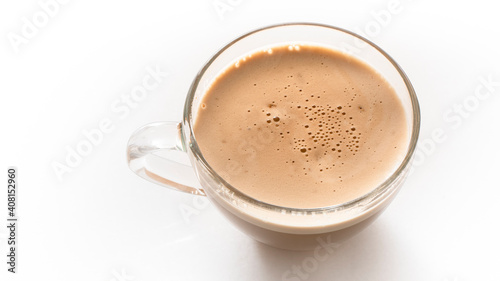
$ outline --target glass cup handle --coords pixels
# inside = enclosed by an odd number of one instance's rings
[[[197,195],[205,195],[204,191],[201,187],[196,176],[195,171],[189,162],[189,159],[183,144],[181,136],[181,123],[175,122],[158,122],[146,125],[134,132],[128,141],[127,150],[127,158],[130,169],[143,178],[154,183],[177,190]]]

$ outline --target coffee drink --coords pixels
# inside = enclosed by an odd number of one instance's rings
[[[217,76],[202,99],[194,127],[194,134],[199,147],[209,165],[237,190],[259,201],[279,206],[298,208],[316,208],[336,205],[351,201],[368,193],[385,181],[398,167],[405,155],[409,141],[409,136],[405,111],[400,100],[392,87],[375,69],[353,56],[325,47],[310,45],[285,45],[257,51],[241,58]]]

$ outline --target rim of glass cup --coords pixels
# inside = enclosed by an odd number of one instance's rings
[[[420,127],[420,110],[418,100],[412,84],[403,70],[385,51],[369,40],[357,34],[342,28],[323,24],[303,22],[295,22],[293,23],[287,23],[271,25],[254,30],[239,37],[227,44],[214,55],[210,59],[197,74],[188,92],[186,99],[184,110],[183,123],[188,126],[190,139],[194,144],[189,146],[196,160],[200,162],[214,179],[221,183],[239,198],[253,204],[266,209],[274,209],[283,210],[291,212],[304,212],[308,213],[325,212],[335,212],[354,207],[363,202],[386,192],[391,187],[393,182],[404,172],[406,167],[408,166],[416,148]],[[385,181],[369,192],[361,196],[350,201],[339,204],[324,207],[310,208],[299,208],[289,207],[271,204],[254,198],[242,192],[230,184],[217,173],[204,158],[197,144],[193,129],[195,120],[192,120],[192,105],[196,91],[201,80],[206,71],[219,56],[229,48],[239,41],[262,31],[275,28],[285,27],[287,26],[308,26],[332,29],[336,31],[346,33],[370,45],[383,55],[394,67],[402,78],[409,93],[413,112],[413,121],[410,142],[405,157],[396,170]],[[183,144],[185,145],[184,132],[181,133]]]

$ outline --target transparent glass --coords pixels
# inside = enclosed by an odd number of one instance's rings
[[[337,243],[356,234],[374,220],[388,205],[401,187],[409,170],[419,134],[420,116],[418,101],[411,83],[403,71],[393,59],[376,45],[364,38],[349,31],[330,26],[307,23],[292,23],[272,26],[253,31],[234,40],[219,51],[208,61],[195,78],[187,95],[182,122],[161,122],[148,125],[135,132],[130,139],[127,152],[130,168],[140,176],[155,183],[192,194],[206,196],[235,226],[248,235],[259,241],[278,248],[298,250],[308,250],[326,244]],[[193,129],[200,101],[215,78],[228,66],[247,54],[275,45],[304,44],[320,45],[346,52],[366,62],[379,72],[393,86],[405,109],[409,140],[406,155],[393,174],[370,192],[352,201],[328,207],[306,209],[277,206],[260,201],[244,194],[224,180],[223,176],[216,173],[200,152]]]

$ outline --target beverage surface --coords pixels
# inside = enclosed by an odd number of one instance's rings
[[[319,46],[282,46],[253,53],[230,66],[216,78],[201,101],[194,127],[195,138],[204,157],[212,168],[236,189],[257,200],[280,206],[299,208],[313,208],[330,206],[351,201],[369,192],[385,181],[395,170],[404,158],[408,143],[408,131],[404,108],[393,89],[379,73],[363,62],[349,55]]]

